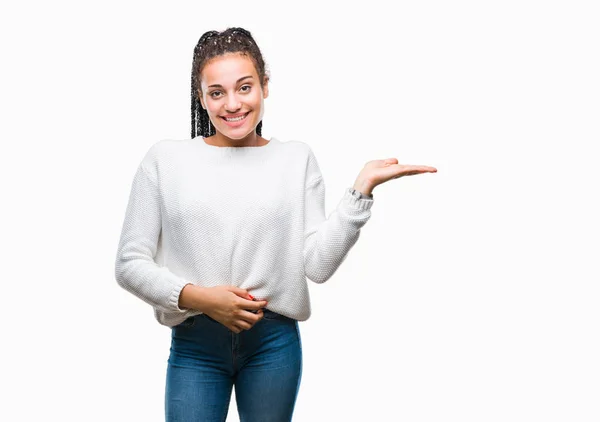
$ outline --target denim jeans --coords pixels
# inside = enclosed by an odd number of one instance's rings
[[[237,408],[241,422],[276,422],[291,421],[302,375],[302,349],[298,321],[265,309],[263,318],[252,327],[237,334],[205,314],[194,316],[172,328],[172,339],[167,368],[165,395],[165,414],[167,422],[225,422],[234,385]]]

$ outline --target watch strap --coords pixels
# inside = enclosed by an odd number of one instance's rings
[[[351,194],[352,195],[358,199],[370,199],[370,200],[374,199],[373,194],[367,195],[360,192],[353,188],[349,188],[349,190]]]

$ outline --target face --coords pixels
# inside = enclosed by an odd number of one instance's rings
[[[264,110],[264,99],[268,97],[268,85],[266,80],[262,91],[258,75],[251,59],[239,54],[227,54],[211,60],[203,69],[201,75],[201,84],[199,96],[202,107],[207,110],[210,119],[217,132],[217,136],[221,135],[233,140],[241,140],[253,135],[256,127],[262,119]],[[233,118],[242,116],[242,120],[226,121],[225,116]]]

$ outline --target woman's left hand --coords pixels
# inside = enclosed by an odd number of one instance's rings
[[[353,187],[358,191],[366,195],[370,195],[375,186],[400,177],[419,174],[428,172],[433,173],[437,172],[436,168],[430,166],[398,164],[398,161],[395,157],[382,160],[374,160],[367,162],[359,174]]]

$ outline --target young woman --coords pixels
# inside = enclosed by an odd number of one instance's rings
[[[291,420],[302,375],[302,351],[298,321],[306,321],[311,313],[307,278],[321,284],[333,275],[359,237],[360,230],[370,217],[374,187],[391,179],[437,170],[429,166],[400,165],[395,158],[368,161],[359,173],[352,188],[346,189],[334,212],[325,218],[325,187],[316,158],[307,143],[261,137],[261,128],[269,79],[261,53],[249,31],[231,27],[223,32],[209,31],[201,37],[194,51],[191,81],[192,134],[189,140],[161,140],[150,147],[135,174],[116,259],[116,279],[121,286],[152,306],[157,321],[173,330],[166,377],[165,407],[166,421],[225,421],[234,385],[240,421],[278,422]]]

